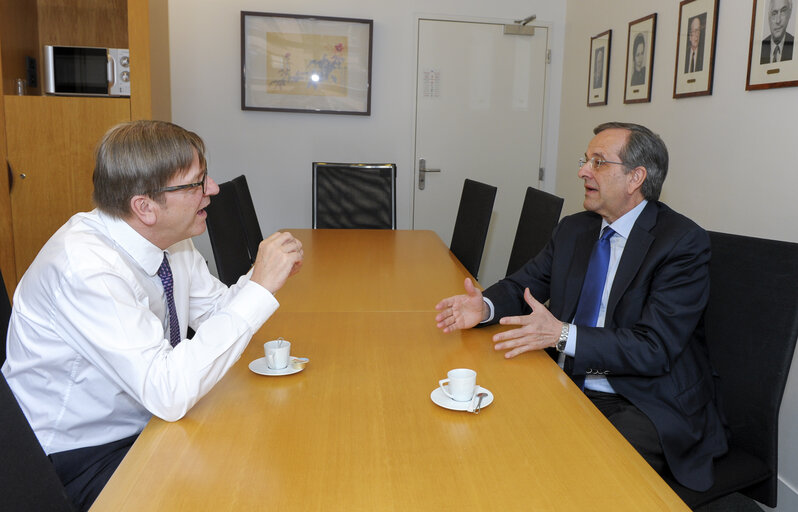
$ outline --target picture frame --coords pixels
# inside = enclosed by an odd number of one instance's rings
[[[796,9],[784,0],[777,0],[778,9],[773,17],[769,12],[770,6],[770,0],[753,0],[753,6],[747,75],[746,82],[746,90],[753,90],[783,87],[792,87],[798,85],[798,53],[793,53],[794,38],[796,23]],[[780,40],[780,44],[776,45],[771,44],[776,37]]]
[[[363,19],[241,11],[241,109],[246,110],[357,115],[370,115],[371,91],[373,20]]]
[[[590,47],[587,98],[587,107],[593,106],[607,105],[607,99],[612,31],[611,29],[590,38]]]
[[[673,97],[680,98],[708,95],[712,93],[719,0],[684,0],[680,3]]]
[[[657,12],[630,22],[628,26],[627,52],[624,97],[624,104],[651,102],[651,89],[653,73],[653,64],[656,30]]]

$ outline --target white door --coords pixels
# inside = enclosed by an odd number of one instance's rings
[[[491,224],[479,273],[479,281],[487,286],[504,277],[526,188],[539,186],[547,64],[548,30],[544,27],[535,27],[534,36],[506,35],[502,24],[420,19],[418,29],[415,162],[413,229],[433,229],[446,244],[450,243],[464,179],[468,178],[498,187]],[[440,169],[440,172],[419,172],[419,159],[424,159],[428,169]],[[420,179],[425,182],[421,190]]]

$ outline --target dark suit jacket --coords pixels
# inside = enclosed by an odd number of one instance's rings
[[[794,37],[788,33],[785,33],[785,41],[782,50],[781,60],[783,61],[792,59],[792,55],[794,43]],[[771,36],[769,36],[762,41],[760,60],[760,64],[766,64],[770,63],[771,43]]]
[[[707,233],[690,220],[658,202],[649,202],[639,216],[629,236],[609,296],[604,328],[578,327],[574,374],[604,374],[617,393],[626,398],[647,415],[658,431],[669,467],[677,480],[688,488],[703,491],[713,484],[713,458],[727,452],[727,441],[722,419],[714,399],[713,372],[709,363],[703,329],[703,313],[708,300],[710,247]],[[559,320],[570,321],[574,316],[592,248],[599,234],[602,219],[596,213],[582,212],[562,219],[545,249],[518,271],[485,290],[484,295],[494,303],[496,322],[500,317],[529,313],[522,290],[527,286],[539,302],[550,301],[549,309]]]
[[[696,59],[694,72],[702,71],[703,65],[703,44],[699,44],[696,53]],[[690,45],[688,41],[686,52],[684,73],[690,73]]]

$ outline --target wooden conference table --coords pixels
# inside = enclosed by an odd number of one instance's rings
[[[242,356],[220,383],[177,423],[151,420],[94,505],[92,511],[271,510],[419,511],[423,510],[646,511],[689,510],[545,353],[529,353],[507,361],[490,341],[498,326],[443,335],[434,325],[434,305],[440,298],[460,292],[466,272],[432,231],[291,230],[306,247],[304,268],[277,294],[282,306],[255,336]],[[444,409],[431,401],[430,394],[450,369],[459,367],[476,369],[478,383],[492,392],[496,400],[477,414]],[[292,341],[292,355],[310,357],[310,363],[299,374],[277,377],[254,374],[247,364],[263,355],[262,342],[279,337]]]

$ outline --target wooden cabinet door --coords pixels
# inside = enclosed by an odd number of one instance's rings
[[[76,212],[93,209],[91,197],[93,189],[92,180],[95,147],[106,131],[115,124],[130,120],[130,100],[126,98],[96,98],[29,96],[5,96],[5,107],[8,161],[13,179],[10,191],[17,275],[21,277],[44,244],[57,229]]]

